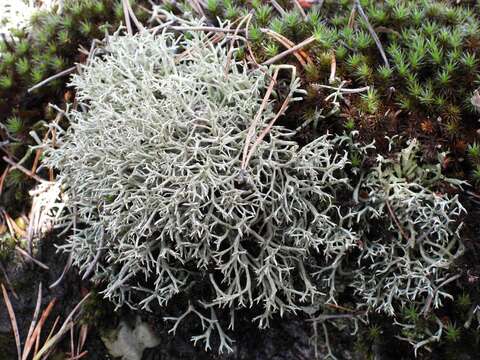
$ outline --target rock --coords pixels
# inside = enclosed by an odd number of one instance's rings
[[[102,336],[102,340],[111,356],[120,357],[124,360],[141,360],[145,349],[154,347],[160,344],[160,339],[154,334],[149,325],[142,321],[137,315],[134,327],[132,328],[126,321],[121,321],[119,325],[116,329],[110,331],[109,335]]]

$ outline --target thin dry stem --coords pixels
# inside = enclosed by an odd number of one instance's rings
[[[299,11],[305,21],[307,18],[307,16],[303,8],[300,4],[298,0],[293,0],[295,6]]]
[[[279,54],[264,62],[263,65],[270,65],[280,60],[289,55],[298,51],[299,50],[315,41],[315,37],[311,36],[298,44]]]
[[[49,267],[33,257],[26,251],[17,245],[15,246],[15,250],[26,258],[45,270],[49,270]]]
[[[76,66],[73,66],[56,74],[44,80],[30,88],[26,91],[29,93],[37,89],[50,82],[51,81],[70,74],[74,72],[76,70]]]
[[[129,35],[133,35],[133,30],[132,28],[130,14],[128,8],[128,0],[122,0],[123,9],[127,31]]]
[[[367,27],[370,34],[374,40],[378,49],[387,68],[391,68],[382,45],[375,31],[371,25],[366,14],[363,9],[361,5],[360,0],[355,0],[355,5],[358,10],[359,13],[365,21]]]
[[[37,175],[33,173],[28,169],[17,163],[16,163],[7,157],[5,156],[4,155],[3,160],[12,166],[11,170],[12,169],[16,168],[17,169],[24,173],[26,175],[39,182],[43,183],[48,181],[43,179]]]
[[[22,354],[20,337],[17,323],[15,313],[14,311],[7,292],[2,282],[1,286],[4,300],[4,301],[6,305],[10,320],[13,333],[14,333],[15,343],[16,343],[18,359],[22,360]]]
[[[282,45],[288,49],[292,48],[295,44],[285,37],[283,35],[279,34],[272,30],[268,29],[262,29],[260,30],[276,40],[277,41]],[[293,54],[304,68],[308,65],[306,61],[311,64],[311,59],[305,54],[300,50],[298,51],[293,52]],[[304,57],[301,56],[304,55]],[[305,56],[305,60],[304,59]]]
[[[250,143],[254,136],[256,127],[260,119],[263,112],[267,105],[275,84],[278,76],[279,70],[280,69],[276,68],[273,75],[270,83],[268,87],[259,109],[249,128],[245,141],[241,166],[241,169],[244,170],[246,169],[248,155],[249,151]]]

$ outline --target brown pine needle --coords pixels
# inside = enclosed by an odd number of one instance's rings
[[[410,237],[408,236],[403,228],[400,223],[397,217],[388,200],[386,200],[385,203],[387,207],[389,213],[398,229],[403,237],[410,243]]]
[[[290,94],[284,101],[280,109],[275,116],[270,122],[267,127],[264,128],[254,143],[251,147],[245,162],[245,168],[247,167],[251,157],[253,154],[256,148],[261,142],[264,138],[269,132],[276,121],[285,111],[287,108],[291,98]]]
[[[68,75],[76,70],[76,66],[73,66],[56,74],[44,80],[30,88],[26,91],[29,93],[55,79]]]
[[[230,43],[229,49],[227,53],[227,56],[226,63],[224,71],[226,76],[229,69],[233,54],[235,42],[238,38],[238,34],[240,31],[241,26],[246,22],[248,18],[252,16],[251,12],[245,16],[241,18],[239,23],[236,27],[233,33],[233,37],[231,38]]]
[[[145,28],[138,19],[135,14],[133,10],[129,1],[125,1],[126,6],[129,13],[130,17],[133,21],[135,25],[139,31],[143,31],[147,30]]]
[[[261,29],[262,33],[263,32],[277,41],[286,48],[289,49],[296,45],[295,44],[287,38],[282,35],[277,33],[272,30],[268,29]],[[304,68],[306,68],[308,61],[308,64],[313,64],[312,60],[300,49],[301,50],[294,51],[293,54]]]
[[[280,15],[284,16],[286,13],[286,12],[276,0],[272,0],[269,2],[271,2],[273,6],[280,14]]]
[[[298,44],[275,56],[268,60],[263,63],[263,65],[269,65],[274,63],[289,55],[298,51],[299,50],[315,41],[316,38],[313,36],[311,36]]]
[[[29,340],[32,336],[37,322],[40,310],[41,303],[42,297],[42,285],[40,282],[38,291],[36,307],[35,308],[34,313],[26,339],[27,339],[24,349],[22,360],[27,360],[31,347],[27,348],[27,343],[30,344]]]
[[[81,350],[82,350],[85,344],[87,336],[88,336],[88,325],[86,324],[82,324],[80,328],[78,345],[77,348],[77,354],[81,354]]]
[[[22,360],[22,355],[20,337],[18,329],[18,325],[17,323],[15,314],[11,303],[7,292],[3,283],[1,285],[4,301],[6,305],[10,320],[12,329],[14,336],[17,349],[18,360]]]
[[[89,297],[91,293],[88,293],[74,308],[67,317],[63,324],[57,332],[57,333],[47,340],[39,351],[34,356],[33,360],[39,360],[58,343],[74,323],[73,317],[78,311],[82,305]]]
[[[50,301],[50,302],[43,312],[37,325],[31,337],[27,339],[25,346],[25,350],[29,353],[34,344],[35,344],[35,348],[34,353],[35,355],[38,351],[39,347],[42,328],[51,312],[56,302],[55,298]]]
[[[74,358],[73,356],[71,359],[68,360],[77,360],[82,358],[88,354],[88,351],[83,351],[83,352],[78,355],[77,354]]]
[[[259,66],[257,61],[256,60],[249,42],[249,31],[250,23],[252,18],[252,14],[251,13],[248,17],[245,28],[245,35],[247,40],[245,43],[245,47],[246,45],[249,54],[252,60],[257,67]]]

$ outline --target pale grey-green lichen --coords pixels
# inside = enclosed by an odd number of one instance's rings
[[[457,221],[465,210],[459,201],[458,196],[450,196],[444,193],[436,193],[430,188],[442,181],[448,186],[461,185],[459,181],[443,178],[440,166],[420,166],[419,161],[419,146],[415,139],[393,159],[377,158],[377,165],[366,176],[360,187],[365,193],[364,206],[361,217],[365,236],[359,261],[360,267],[356,270],[354,286],[366,306],[392,314],[396,313],[394,305],[420,303],[425,313],[441,305],[441,298],[449,295],[442,290],[443,286],[451,280],[448,269],[454,260],[460,256],[464,249],[460,241],[459,232],[462,225]]]
[[[264,68],[251,71],[233,59],[228,65],[225,47],[220,45],[204,45],[205,35],[194,34],[192,39],[175,40],[171,34],[165,33],[160,36],[146,35],[110,37],[104,58],[98,57],[71,82],[77,88],[77,97],[87,111],[72,111],[69,115],[71,122],[68,132],[60,138],[61,147],[49,153],[49,163],[58,169],[80,224],[64,249],[71,252],[75,263],[84,272],[100,252],[103,260],[95,264],[95,279],[106,281],[105,296],[117,303],[149,309],[153,303],[163,306],[176,294],[201,281],[209,283],[211,296],[195,298],[207,307],[256,307],[258,324],[265,327],[273,313],[298,310],[301,303],[313,301],[322,291],[312,283],[307,259],[314,253],[327,251],[325,259],[336,257],[355,243],[355,234],[339,224],[339,211],[335,203],[336,191],[348,188],[348,180],[342,171],[347,163],[347,155],[336,153],[331,136],[323,136],[301,149],[292,139],[293,132],[275,125],[255,151],[245,170],[241,164],[247,132],[261,102],[261,93],[268,78]],[[255,132],[262,130],[273,117],[273,104],[268,104]]]
[[[418,164],[414,144],[407,148],[397,160],[379,158],[375,168],[361,176],[358,184],[349,178],[348,150],[364,156],[371,146],[359,146],[348,136],[324,135],[301,148],[294,140],[295,132],[275,125],[254,150],[247,164],[243,161],[245,145],[256,140],[247,136],[270,78],[271,68],[250,69],[233,58],[229,60],[225,44],[214,44],[202,33],[191,33],[186,38],[165,32],[156,36],[147,33],[109,38],[103,56],[97,57],[73,79],[81,109],[67,112],[71,127],[59,136],[57,147],[48,150],[46,164],[58,169],[68,199],[69,219],[75,224],[73,234],[62,248],[69,253],[80,270],[106,285],[104,295],[116,303],[149,310],[156,306],[165,306],[176,296],[186,295],[190,301],[182,315],[166,319],[174,322],[173,332],[187,316],[197,316],[204,332],[191,338],[211,348],[213,334],[217,334],[218,351],[231,350],[231,341],[217,316],[218,309],[228,309],[231,314],[230,329],[234,328],[235,310],[247,307],[260,327],[266,327],[273,314],[298,311],[303,307],[335,302],[339,292],[353,284],[358,308],[395,314],[397,307],[411,301],[437,307],[445,293],[441,287],[451,279],[447,268],[462,250],[458,242],[458,217],[463,210],[457,198],[435,194],[429,187],[441,178],[438,168],[430,171]],[[269,101],[253,132],[258,136],[275,116],[274,103]],[[293,98],[300,84],[296,80],[284,86]]]

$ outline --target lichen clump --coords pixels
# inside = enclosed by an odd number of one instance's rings
[[[225,47],[200,45],[205,36],[196,35],[190,40],[175,41],[170,33],[156,37],[145,34],[110,38],[105,57],[97,59],[72,80],[79,101],[89,107],[87,112],[74,111],[70,113],[71,127],[61,139],[62,147],[52,152],[48,161],[59,169],[61,178],[84,226],[76,231],[65,248],[72,253],[76,264],[84,271],[100,251],[105,259],[96,266],[95,278],[107,280],[106,296],[117,302],[149,308],[153,302],[164,305],[175,295],[198,281],[207,279],[212,287],[208,297],[198,299],[211,304],[234,307],[261,304],[260,324],[265,325],[272,313],[298,309],[298,304],[320,293],[309,278],[306,261],[310,253],[328,244],[331,254],[352,244],[353,234],[331,220],[336,216],[335,189],[348,182],[339,171],[344,168],[348,158],[332,151],[333,143],[326,135],[300,149],[291,138],[293,132],[274,126],[266,139],[259,144],[244,170],[241,166],[246,137],[261,101],[266,75],[260,70],[248,71],[233,59],[228,63]],[[269,104],[255,131],[262,130],[275,114]],[[147,288],[145,279],[152,280]]]
[[[146,32],[131,36],[110,36],[101,56],[94,58],[72,81],[81,108],[67,112],[71,127],[58,137],[57,148],[47,151],[46,164],[59,169],[74,224],[73,233],[62,249],[71,253],[74,263],[84,272],[105,284],[104,296],[118,304],[150,310],[157,306],[165,306],[174,298],[188,300],[184,314],[175,319],[174,330],[187,315],[199,316],[204,334],[192,337],[210,347],[210,335],[216,332],[220,336],[219,350],[230,350],[231,343],[216,315],[217,309],[230,314],[230,328],[234,327],[235,310],[247,307],[261,328],[267,326],[273,314],[290,312],[334,301],[347,284],[355,281],[358,308],[380,310],[394,315],[398,303],[414,302],[440,304],[442,284],[449,279],[447,268],[460,252],[456,219],[463,210],[456,197],[437,195],[426,187],[442,179],[439,169],[425,169],[417,164],[416,144],[412,143],[398,159],[377,159],[378,167],[364,175],[350,169],[349,151],[364,157],[371,147],[356,144],[350,136],[323,135],[301,148],[295,141],[295,132],[280,126],[269,126],[276,113],[273,100],[260,113],[262,99],[271,77],[271,69],[264,67],[250,69],[234,57],[230,57],[224,43],[214,43],[201,33],[178,36],[165,32],[157,36]],[[286,89],[292,100],[300,92],[296,78],[289,85],[279,80],[278,89]],[[438,234],[423,233],[434,223]],[[269,134],[259,141],[259,135],[266,130]],[[279,99],[284,95],[279,91],[274,95]]]

